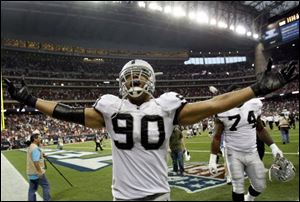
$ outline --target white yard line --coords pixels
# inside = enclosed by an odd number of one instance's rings
[[[1,201],[28,201],[28,195],[29,185],[27,181],[24,178],[16,169],[7,159],[1,152]],[[44,201],[41,197],[37,192],[37,200],[40,201]]]

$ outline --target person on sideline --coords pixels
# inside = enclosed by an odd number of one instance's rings
[[[183,176],[184,172],[184,163],[183,156],[185,149],[186,151],[185,144],[183,134],[179,126],[176,126],[174,129],[172,134],[170,138],[170,146],[171,154],[173,165],[173,172],[182,176]],[[179,172],[178,169],[178,165],[179,167]]]
[[[29,180],[29,184],[28,201],[36,201],[36,192],[38,189],[39,184],[42,187],[43,191],[43,197],[44,201],[49,201],[51,200],[50,191],[50,186],[45,174],[45,165],[44,158],[43,158],[45,154],[42,151],[40,147],[41,141],[41,135],[39,131],[35,130],[31,136],[30,139],[31,143],[27,151],[27,173]]]

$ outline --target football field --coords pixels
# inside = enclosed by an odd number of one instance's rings
[[[47,161],[47,168],[46,175],[50,183],[52,200],[91,201],[112,200],[111,188],[112,178],[111,147],[110,139],[103,142],[104,150],[95,152],[95,145],[94,141],[64,145],[63,151],[57,150],[55,146],[44,147],[45,151],[50,159],[54,164],[74,186],[72,187],[67,183],[51,165]],[[284,183],[274,181],[270,182],[267,175],[267,187],[264,193],[259,196],[256,200],[263,201],[295,201],[299,199],[299,157],[298,153],[299,143],[299,124],[297,124],[296,129],[290,129],[290,143],[285,145],[281,143],[280,132],[275,128],[269,131],[277,145],[283,152],[285,156],[293,163],[296,169],[296,176],[292,181]],[[188,201],[230,201],[232,186],[227,184],[222,180],[203,177],[201,180],[206,180],[206,182],[195,184],[189,184],[190,181],[200,181],[200,177],[189,178],[188,175],[181,178],[172,176],[169,181],[172,185],[177,184],[178,186],[171,188],[171,200]],[[186,145],[191,155],[191,160],[185,164],[197,164],[202,165],[203,170],[209,161],[210,147],[211,140],[206,131],[200,135],[186,140]],[[2,152],[27,181],[26,170],[26,153],[24,149],[20,150],[4,151]],[[269,168],[272,162],[272,156],[271,151],[266,145],[266,153],[264,159],[265,168]],[[247,178],[245,181],[245,193],[248,188],[249,183]],[[168,161],[171,167],[171,159],[169,156]],[[41,187],[38,192],[42,196]],[[214,186],[210,186],[202,187],[209,184]],[[220,163],[224,162],[221,157]],[[186,184],[187,188],[183,188]]]

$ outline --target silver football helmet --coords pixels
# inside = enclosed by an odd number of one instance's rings
[[[155,89],[155,75],[152,66],[147,62],[143,60],[137,59],[134,60],[132,60],[125,64],[121,71],[119,75],[119,92],[123,99],[124,98],[128,96],[128,95],[132,97],[138,97],[145,93],[149,94],[152,97]],[[143,86],[141,87],[140,83],[141,84],[142,82]]]
[[[284,157],[279,157],[281,156],[277,155],[274,161],[269,170],[269,177],[270,181],[272,181],[271,178],[275,178],[277,181],[286,182],[292,180],[295,176],[295,172],[296,170],[293,164],[288,160]]]

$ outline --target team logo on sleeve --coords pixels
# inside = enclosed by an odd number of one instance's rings
[[[213,188],[227,184],[226,183],[226,179],[224,179],[225,169],[224,170],[224,165],[219,165],[217,166],[218,170],[218,174],[211,175],[208,168],[208,163],[206,162],[194,162],[192,163],[188,163],[190,164],[185,163],[185,171],[183,176],[174,175],[174,173],[172,173],[172,168],[169,169],[169,180],[168,180],[171,187],[174,187],[179,188],[184,190],[188,193],[193,193]]]

